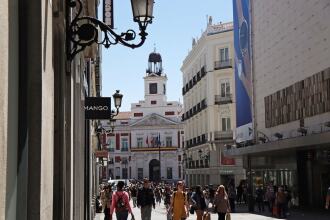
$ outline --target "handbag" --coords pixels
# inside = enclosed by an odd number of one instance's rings
[[[226,215],[225,219],[227,220],[231,220],[231,214],[230,213],[226,213]]]
[[[190,214],[194,214],[195,210],[195,207],[194,206],[190,206],[189,212]]]

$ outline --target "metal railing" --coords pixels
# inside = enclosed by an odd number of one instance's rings
[[[214,63],[214,70],[229,68],[232,68],[232,59],[228,59],[226,60],[215,61]]]
[[[231,130],[227,130],[229,131],[215,131],[214,134],[214,140],[220,140],[233,139],[233,131]]]
[[[226,104],[234,102],[232,100],[232,94],[226,94],[225,96],[221,95],[215,95],[215,104]]]

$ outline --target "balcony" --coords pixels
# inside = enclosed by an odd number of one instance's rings
[[[214,63],[214,70],[224,69],[228,68],[232,68],[232,59],[226,59],[228,60],[224,60],[216,61]]]
[[[202,110],[206,108],[207,107],[206,100],[207,99],[205,99],[201,101],[201,108]]]
[[[214,134],[214,139],[215,141],[220,140],[232,140],[233,138],[233,131],[231,130],[227,130],[229,131],[215,131]]]
[[[197,81],[200,81],[201,79],[201,73],[199,71],[197,74]]]
[[[201,75],[203,78],[206,74],[205,66],[204,65],[201,69]]]
[[[215,104],[217,105],[221,105],[225,104],[232,103],[232,94],[225,94],[224,96],[222,95],[215,95]]]
[[[191,89],[193,86],[193,81],[191,80],[190,79],[188,88]]]
[[[196,85],[197,83],[197,81],[196,74],[193,78],[193,85]]]
[[[186,141],[186,145],[188,149],[189,148],[193,147],[198,146],[207,142],[207,134],[203,134],[199,136]]]
[[[194,106],[193,109],[193,114],[195,115],[197,112],[197,106]]]

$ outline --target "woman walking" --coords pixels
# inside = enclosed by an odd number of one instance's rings
[[[230,208],[229,199],[227,194],[223,185],[220,185],[217,190],[214,200],[214,202],[213,207],[216,213],[217,211],[218,215],[218,220],[225,220],[226,218],[226,214],[231,212]]]
[[[128,213],[131,213],[132,217],[133,220],[135,219],[129,202],[129,196],[127,192],[123,191],[123,188],[125,184],[123,181],[119,181],[117,185],[117,190],[112,196],[112,200],[110,212],[110,220],[112,220],[112,215],[115,210],[117,220],[127,220],[128,218]]]
[[[184,186],[182,181],[178,181],[177,186],[177,191],[174,192],[171,199],[171,210],[169,210],[173,215],[173,220],[179,220],[186,219],[189,215],[188,209],[189,203],[188,205],[187,197],[184,191],[183,192]]]
[[[196,186],[195,192],[193,193],[191,198],[193,205],[194,208],[197,216],[197,219],[195,220],[202,220],[203,218],[204,211],[206,210],[206,204],[205,199],[203,195],[203,193],[201,189],[201,186],[197,185],[199,186]]]

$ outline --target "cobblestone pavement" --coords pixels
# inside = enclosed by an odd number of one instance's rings
[[[286,219],[293,220],[330,220],[330,212],[315,212],[307,210],[305,211],[307,212],[299,211],[295,211],[291,212],[291,215]],[[246,207],[242,207],[238,209],[240,213],[232,213],[231,215],[231,219],[234,220],[270,220],[279,219],[272,217],[263,215],[256,213],[247,213]],[[156,209],[153,209],[152,214],[152,220],[166,220],[166,211],[164,206],[162,205],[158,206],[157,204]],[[141,220],[140,214],[140,210],[137,208],[133,208],[133,212],[136,220]],[[102,214],[97,214],[95,219],[93,220],[104,220],[104,215]],[[217,220],[217,214],[212,213],[211,216],[211,220]],[[189,220],[194,220],[196,219],[196,215],[191,215],[186,219]],[[113,216],[113,220],[116,220],[115,215]],[[131,220],[130,216],[127,220]]]

